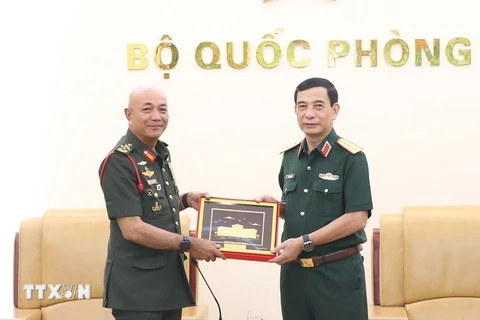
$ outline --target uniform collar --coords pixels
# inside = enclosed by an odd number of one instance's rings
[[[154,149],[151,148],[144,143],[129,129],[128,129],[125,137],[127,142],[131,143],[143,156],[146,159],[151,163],[153,163],[159,155],[163,160],[168,159],[169,155],[169,152],[167,148],[168,144],[158,140]]]
[[[325,159],[328,156],[333,146],[338,139],[338,136],[333,128],[332,129],[325,139],[316,147],[316,149]],[[298,158],[303,155],[303,154],[308,155],[308,146],[305,138],[301,143],[297,154]]]

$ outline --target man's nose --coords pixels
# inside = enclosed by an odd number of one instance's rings
[[[308,106],[306,111],[305,116],[306,118],[311,119],[315,117],[316,115],[314,111],[314,108],[310,106]]]
[[[151,119],[157,121],[161,120],[161,112],[157,110],[153,110],[151,114]]]

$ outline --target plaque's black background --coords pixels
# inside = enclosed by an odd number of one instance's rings
[[[247,250],[254,250],[270,252],[272,243],[272,223],[274,212],[274,207],[243,204],[232,204],[207,201],[204,202],[204,209],[202,223],[201,238],[208,239],[224,247],[225,243],[232,244],[245,244]],[[219,236],[215,235],[219,226],[231,227],[235,224],[240,224],[244,226],[244,229],[257,229],[257,239],[242,238]],[[210,223],[213,211],[214,218],[212,222],[212,227],[210,230]],[[253,211],[259,212],[243,212],[240,210]],[[221,209],[233,210],[235,211],[224,211]],[[263,245],[260,244],[263,236]],[[263,216],[262,212],[266,213]]]

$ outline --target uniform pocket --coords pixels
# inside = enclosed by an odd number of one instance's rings
[[[166,265],[167,261],[167,258],[165,254],[157,254],[153,255],[148,255],[134,256],[130,258],[131,262],[132,265],[137,268],[147,270],[151,270],[160,268]]]
[[[315,192],[315,201],[320,207],[324,216],[329,217],[338,217],[343,214],[343,197],[342,186],[341,181],[321,180],[314,182],[313,189]]]
[[[296,180],[292,180],[288,179],[290,180],[286,180],[284,184],[284,189],[283,191],[286,196],[289,192],[291,192],[295,190],[297,185],[297,181]]]
[[[159,219],[164,215],[169,212],[169,207],[167,198],[163,194],[158,196],[158,193],[152,191],[152,194],[147,193],[143,195],[142,206],[143,212],[143,216],[148,218]],[[151,190],[150,188],[147,192]]]
[[[347,297],[355,292],[362,289],[362,282],[364,278],[364,270],[362,260],[360,255],[356,254],[341,260],[326,264],[323,270],[324,274],[326,275],[325,284],[330,290],[332,294],[332,297]]]

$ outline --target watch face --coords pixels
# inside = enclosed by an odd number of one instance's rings
[[[183,240],[180,244],[180,250],[185,252],[189,250],[191,246],[191,242],[188,240]]]
[[[314,248],[314,246],[312,242],[308,242],[304,243],[304,250],[307,252],[312,251]]]

